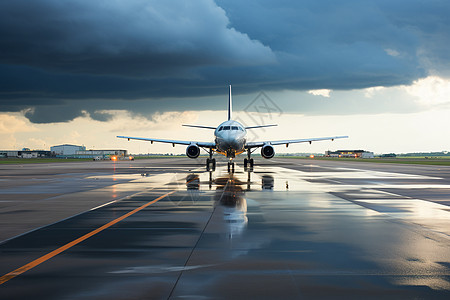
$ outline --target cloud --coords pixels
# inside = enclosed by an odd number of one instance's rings
[[[66,0],[65,1],[43,0],[36,1],[13,0],[0,3],[0,27],[2,55],[1,60],[3,64],[17,64],[37,67],[48,70],[55,70],[65,73],[130,76],[161,78],[167,77],[178,78],[195,75],[195,71],[189,68],[212,65],[252,65],[274,61],[274,56],[269,47],[263,45],[258,41],[250,39],[247,35],[229,27],[225,11],[209,0],[196,1],[188,3],[180,0],[167,1],[145,0],[110,1]]]
[[[14,133],[21,132],[35,132],[39,130],[32,124],[30,124],[30,122],[24,118],[19,114],[12,114],[0,113],[0,134]]]
[[[17,135],[23,133],[28,133],[34,135],[36,135],[39,130],[36,126],[30,123],[24,116],[19,113],[0,113],[0,139],[2,142],[2,150],[11,149],[19,149],[20,147],[17,140]]]
[[[373,98],[373,97],[377,92],[381,91],[386,88],[381,86],[375,86],[377,87],[372,87],[364,89],[364,96],[367,98]]]
[[[395,57],[400,55],[400,54],[397,50],[393,49],[385,49],[385,51],[388,55],[393,56]]]
[[[328,98],[330,97],[330,93],[333,91],[329,89],[320,89],[318,90],[309,90],[308,93],[315,96],[322,96]]]
[[[226,95],[226,86],[231,83],[235,86],[236,94],[249,94],[263,90],[267,92],[323,90],[347,90],[408,85],[431,74],[444,78],[450,76],[450,36],[450,2],[437,0],[426,4],[418,0],[380,1],[307,1],[243,1],[230,0],[170,1],[142,0],[112,1],[64,0],[2,0],[0,6],[0,111],[16,112],[31,108],[26,115],[33,123],[65,122],[88,113],[94,120],[108,121],[110,116],[95,112],[111,109],[125,109],[137,113],[144,111],[150,116],[154,113],[178,110],[214,109],[221,105],[216,100]]]
[[[100,113],[110,114],[112,117],[111,122],[110,131],[115,133],[125,131],[146,132],[157,130],[173,130],[180,129],[180,123],[194,123],[197,119],[197,113],[188,111],[180,112],[175,112],[155,113],[150,118],[140,115],[131,114],[124,110],[115,110],[113,111],[101,111]]]
[[[415,97],[420,104],[427,106],[431,106],[443,104],[450,104],[450,81],[436,76],[429,76],[429,77],[415,81],[412,85],[408,86],[404,86],[404,89],[411,95]]]
[[[51,122],[63,122],[67,120],[72,120],[81,115],[82,111],[78,109],[73,110],[71,109],[65,109],[69,107],[66,107],[62,110],[58,105],[54,106],[44,105],[39,105],[39,106],[26,110],[24,114],[31,122],[36,123],[46,123],[46,121],[51,120]]]

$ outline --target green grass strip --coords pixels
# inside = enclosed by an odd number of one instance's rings
[[[381,163],[402,164],[427,165],[431,165],[450,166],[450,159],[446,158],[435,158],[431,159],[419,158],[388,158],[390,159],[380,158],[367,159],[359,158],[339,158],[319,157],[315,157],[314,160],[334,161],[351,162]],[[281,156],[277,158],[307,159],[312,159],[308,157],[291,156]]]

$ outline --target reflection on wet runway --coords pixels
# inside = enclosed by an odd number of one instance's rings
[[[53,250],[55,246],[75,239],[82,233],[100,226],[169,191],[177,191],[92,238],[0,287],[9,299],[18,299],[33,295],[43,295],[56,299],[137,299],[262,298],[391,299],[448,299],[450,292],[450,206],[401,194],[409,188],[442,191],[450,188],[441,178],[356,169],[303,165],[298,170],[266,165],[248,173],[238,166],[232,175],[219,166],[215,172],[205,172],[201,169],[142,176],[115,186],[116,193],[132,189],[134,184],[145,187],[140,193],[15,239],[1,245],[1,271],[5,273],[37,256]],[[22,286],[32,286],[32,292],[25,290]]]
[[[228,226],[227,231],[232,235],[238,233],[240,239],[229,245],[224,239],[211,241],[205,233],[196,249],[203,256],[207,251],[201,247],[215,248],[206,255],[217,263],[226,264],[242,255],[247,256],[265,249],[266,255],[257,264],[261,267],[271,265],[263,273],[252,269],[251,274],[285,274],[288,269],[290,275],[309,276],[310,280],[320,274],[315,283],[320,286],[325,283],[318,278],[330,276],[357,276],[360,281],[369,284],[379,283],[369,292],[389,295],[398,289],[405,291],[395,297],[409,297],[417,293],[426,295],[426,290],[420,291],[422,286],[437,291],[450,291],[449,275],[450,257],[450,211],[447,206],[386,192],[381,189],[393,184],[372,183],[377,179],[407,181],[415,187],[420,187],[423,180],[432,181],[430,177],[354,170],[339,170],[335,173],[329,171],[312,174],[272,167],[268,172],[253,173],[239,172],[212,179],[210,174],[208,186],[216,187],[214,198],[221,206],[232,206],[231,213],[222,208],[218,214],[222,215],[224,224],[229,224],[229,215],[234,215],[238,226]],[[341,291],[361,292],[362,287],[340,286]],[[302,261],[311,267],[298,269],[291,267]],[[247,260],[242,262],[242,272],[250,272]],[[353,183],[348,179],[366,180],[366,184]],[[296,259],[284,261],[285,254]],[[257,256],[246,257],[250,262],[255,260]],[[206,265],[206,261],[200,260],[197,264]],[[275,256],[275,261],[270,259],[269,253]],[[434,188],[448,188],[439,184]],[[310,178],[323,179],[311,182]],[[210,223],[211,228],[219,225]],[[323,263],[328,266],[321,270]],[[281,264],[288,267],[279,269]],[[184,274],[182,278],[193,276]],[[219,223],[216,217],[211,219]],[[224,248],[228,254],[224,256]]]

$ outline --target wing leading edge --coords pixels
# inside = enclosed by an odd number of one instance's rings
[[[336,136],[332,137],[313,138],[307,139],[302,139],[284,140],[272,141],[254,142],[250,142],[245,145],[245,149],[246,147],[247,149],[261,147],[267,144],[274,145],[281,145],[285,144],[288,146],[289,144],[298,143],[302,143],[307,142],[311,143],[314,141],[331,140],[343,138],[348,138],[348,136]]]
[[[245,127],[245,129],[250,129],[263,128],[268,127],[279,126],[276,124],[273,124],[269,125],[265,125],[249,126]]]
[[[153,143],[153,142],[168,143],[175,145],[175,144],[182,145],[189,145],[194,144],[200,147],[215,148],[215,143],[209,142],[188,141],[174,140],[159,139],[147,138],[134,137],[126,136],[117,136],[117,138],[122,138],[130,140],[132,139],[135,140],[149,141]]]

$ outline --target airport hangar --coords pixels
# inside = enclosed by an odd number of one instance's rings
[[[46,150],[31,150],[28,148],[24,148],[21,150],[0,150],[0,157],[7,158],[42,158],[46,157],[69,158],[81,158],[104,159],[109,159],[113,156],[119,159],[129,156],[127,150],[119,149],[93,150],[86,150],[86,146],[82,146],[67,144],[63,144],[50,147],[50,151]]]
[[[86,150],[86,146],[81,146],[66,144],[61,145],[51,146],[51,151],[55,153],[56,157],[62,157],[81,158],[104,159],[110,159],[113,155],[117,158],[122,158],[128,156],[127,150],[120,149],[94,150]]]
[[[363,150],[338,150],[336,151],[326,151],[325,154],[326,157],[330,157],[349,158],[374,158],[374,153],[372,152],[367,151]]]

